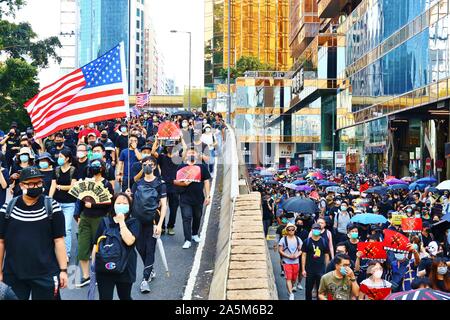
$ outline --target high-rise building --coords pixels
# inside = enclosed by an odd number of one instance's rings
[[[143,75],[144,71],[144,25],[145,21],[144,0],[139,1],[119,0],[112,1],[104,0],[78,0],[78,20],[79,24],[78,39],[78,66],[84,65],[100,56],[115,46],[122,41],[125,45],[126,67],[128,76],[129,92],[131,94],[142,91],[144,86],[144,79]]]
[[[272,66],[273,70],[285,71],[290,69],[292,60],[288,41],[289,35],[289,0],[231,0],[231,22],[230,65],[234,66],[241,56],[250,56],[257,57],[261,62]],[[228,0],[205,0],[205,86],[210,87],[222,82],[220,72],[222,68],[226,68],[228,63]]]
[[[77,22],[77,13],[76,0],[60,0],[60,26],[59,39],[62,46],[59,51],[59,54],[61,58],[61,62],[59,67],[61,76],[69,73],[74,70],[77,66],[77,40],[76,36]]]

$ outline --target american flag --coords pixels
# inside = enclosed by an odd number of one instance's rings
[[[34,97],[24,104],[31,119],[37,138],[44,138],[58,131],[79,125],[116,118],[129,117],[127,81],[126,79],[124,46],[123,42],[97,59],[82,67],[66,75],[50,85],[45,87]]]
[[[142,93],[137,94],[136,99],[136,107],[138,108],[142,108],[148,103],[150,90],[149,91]]]

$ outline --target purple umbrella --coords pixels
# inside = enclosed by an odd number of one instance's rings
[[[406,181],[395,178],[391,178],[393,179],[389,179],[385,181],[386,184],[391,185],[399,184],[403,184],[407,185],[408,183]]]
[[[302,186],[297,186],[295,189],[295,191],[310,191],[313,189],[310,186],[306,185],[300,185]]]

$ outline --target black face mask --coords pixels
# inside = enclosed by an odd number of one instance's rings
[[[196,158],[195,156],[189,156],[188,159],[190,162],[195,162]]]
[[[156,169],[153,166],[149,165],[144,165],[143,167],[143,171],[145,175],[155,174]]]
[[[55,145],[57,147],[61,147],[63,144],[63,142],[56,142]]]
[[[42,187],[36,187],[38,188],[33,188],[27,189],[26,193],[27,195],[28,196],[32,198],[36,198],[42,195],[43,191],[44,191]]]
[[[93,147],[96,143],[96,141],[93,141],[89,142],[89,145]]]
[[[103,139],[107,139],[108,137],[108,135],[106,134],[102,134],[101,137]]]

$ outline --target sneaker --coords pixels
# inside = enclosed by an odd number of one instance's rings
[[[299,290],[303,290],[304,289],[301,284],[302,283],[298,283],[297,288]]]
[[[161,231],[161,235],[164,235],[166,233],[166,229],[164,228],[162,228]]]
[[[198,235],[194,235],[193,237],[192,235],[192,240],[193,240],[197,243],[199,243],[201,240],[199,236]]]
[[[141,293],[149,293],[150,291],[149,285],[147,280],[146,282],[145,278],[144,281],[143,279],[140,285],[140,289]]]
[[[297,290],[298,289],[294,286],[292,289],[292,292],[296,292]]]
[[[289,300],[295,300],[294,292],[293,294],[292,292],[289,296]]]
[[[175,236],[175,232],[174,228],[168,228],[168,234],[173,236],[174,234]]]
[[[154,270],[152,270],[150,274],[150,276],[148,280],[149,284],[156,276],[156,274]]]
[[[82,278],[80,283],[75,285],[77,286],[75,287],[79,288],[86,287],[84,286],[89,285],[90,281],[90,277],[86,278]]]
[[[281,277],[284,277],[285,276],[284,271],[281,271]]]
[[[191,242],[189,241],[185,241],[185,242],[182,248],[185,249],[189,249],[191,246]]]

